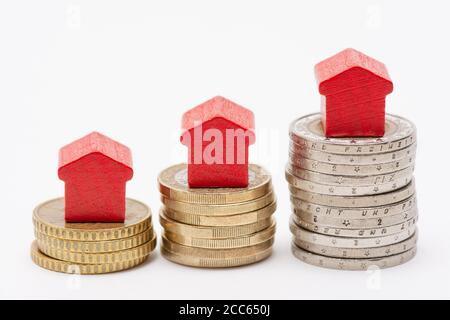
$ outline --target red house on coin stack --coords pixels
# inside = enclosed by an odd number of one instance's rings
[[[393,84],[384,64],[353,49],[347,49],[315,65],[315,74],[319,87],[319,91],[322,96],[322,123],[326,137],[360,136],[383,136],[385,127],[385,96],[393,91]]]
[[[182,119],[182,131],[181,142],[188,147],[188,182],[190,187],[248,187],[248,147],[255,141],[253,112],[221,96],[217,96],[186,112]]]
[[[65,221],[70,222],[123,222],[125,218],[125,190],[126,181],[130,180],[133,176],[131,152],[129,148],[97,132],[94,132],[60,149],[58,174],[60,179],[65,182]]]

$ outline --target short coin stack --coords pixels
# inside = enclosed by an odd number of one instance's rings
[[[164,257],[171,261],[189,266],[213,268],[241,266],[257,262],[270,256],[275,234],[275,222],[272,216],[276,210],[276,202],[269,173],[257,165],[249,165],[249,186],[245,188],[189,188],[187,180],[187,164],[180,164],[168,168],[161,173],[158,180],[163,206],[160,211],[160,222],[164,229],[161,251]]]
[[[153,231],[150,209],[143,203],[130,199],[126,199],[126,218],[124,223],[65,223],[64,218],[64,198],[60,198],[43,203],[34,210],[33,217],[36,238],[31,247],[31,258],[37,265],[53,271],[80,274],[98,274],[114,272],[132,268],[144,262],[156,246],[156,236]]]
[[[417,210],[413,175],[416,145],[416,131],[414,125],[406,119],[387,114],[385,136],[378,138],[326,138],[323,134],[320,114],[312,114],[294,121],[290,128],[290,159],[286,169],[286,178],[289,184],[293,213],[291,217],[290,228],[293,235],[292,251],[296,257],[305,262],[324,267],[349,270],[365,270],[371,266],[383,268],[399,265],[413,258],[416,252],[417,233],[416,228]]]

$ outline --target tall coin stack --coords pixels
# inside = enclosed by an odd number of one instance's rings
[[[31,258],[37,265],[53,271],[78,274],[98,274],[114,272],[132,268],[144,262],[156,246],[156,236],[153,230],[150,209],[143,203],[130,199],[126,199],[126,217],[124,223],[66,223],[64,219],[64,198],[60,198],[40,204],[33,212],[33,221],[36,239],[31,246]]]
[[[416,131],[414,125],[406,119],[391,115],[386,115],[385,135],[380,138],[326,138],[323,133],[320,114],[313,114],[301,118],[293,122],[290,128],[290,147],[289,162],[286,168],[286,178],[289,184],[293,213],[291,217],[290,228],[293,235],[292,251],[295,256],[306,263],[329,268],[349,270],[365,270],[371,266],[385,268],[401,264],[413,258],[416,252],[417,232],[416,224],[418,216],[413,175],[416,145]]]
[[[161,251],[164,257],[173,262],[189,266],[213,268],[241,266],[257,262],[270,256],[274,240],[275,228],[275,222],[272,216],[276,210],[276,201],[269,173],[257,165],[249,164],[249,186],[245,188],[189,188],[187,177],[187,164],[181,164],[170,167],[162,172],[158,178],[163,206],[160,211],[160,222],[164,229]]]

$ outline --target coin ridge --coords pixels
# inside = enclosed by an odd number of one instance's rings
[[[135,235],[127,238],[103,241],[78,241],[63,239],[52,237],[35,230],[35,236],[38,241],[46,246],[59,250],[64,250],[72,252],[87,253],[104,253],[125,250],[139,246],[151,240],[154,236],[154,231],[152,227],[141,233]]]
[[[108,229],[98,229],[92,230],[68,228],[69,227],[61,227],[42,220],[37,213],[40,208],[47,204],[59,201],[64,201],[64,198],[54,198],[56,199],[49,200],[37,206],[33,212],[33,218],[32,220],[35,228],[40,232],[53,237],[70,240],[95,241],[112,240],[126,238],[141,233],[152,225],[150,208],[142,202],[127,197],[127,203],[133,204],[138,204],[144,206],[148,212],[142,219],[137,222],[130,225]],[[64,212],[61,212],[62,216],[64,216]]]
[[[103,264],[76,264],[69,262],[55,259],[40,252],[35,241],[33,241],[30,251],[31,258],[34,263],[40,267],[52,271],[64,273],[75,274],[103,274],[121,271],[133,268],[143,263],[148,259],[149,255],[137,259],[113,263]]]
[[[130,249],[113,252],[103,253],[86,253],[72,252],[64,250],[52,248],[45,245],[37,240],[39,250],[46,255],[55,259],[80,264],[103,264],[119,262],[137,259],[150,254],[156,246],[157,240],[156,234],[152,239],[142,245]]]

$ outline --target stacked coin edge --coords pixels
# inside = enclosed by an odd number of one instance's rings
[[[289,161],[286,167],[286,179],[289,185],[292,213],[290,221],[290,229],[293,235],[291,247],[294,256],[307,263],[328,268],[350,270],[366,270],[371,267],[385,268],[395,266],[411,260],[415,256],[418,233],[416,226],[418,216],[413,175],[416,145],[416,127],[406,119],[391,115],[386,115],[386,135],[380,138],[325,138],[321,129],[320,122],[321,118],[320,114],[311,114],[296,120],[290,125],[290,140]]]
[[[162,206],[160,210],[160,222],[164,230],[161,243],[161,253],[167,260],[186,266],[206,268],[219,268],[236,267],[256,263],[271,256],[276,228],[273,216],[276,210],[276,201],[269,172],[256,165],[249,165],[249,186],[245,188],[189,188],[187,181],[187,164],[178,164],[170,167],[161,172],[158,179],[161,196]]]
[[[31,245],[30,252],[33,262],[39,266],[52,271],[75,274],[101,274],[127,270],[145,262],[156,246],[157,238],[153,228],[150,209],[144,203],[131,199],[126,199],[126,219],[124,223],[64,223],[64,198],[58,198],[46,202],[36,207],[33,213],[33,220],[35,239]]]

